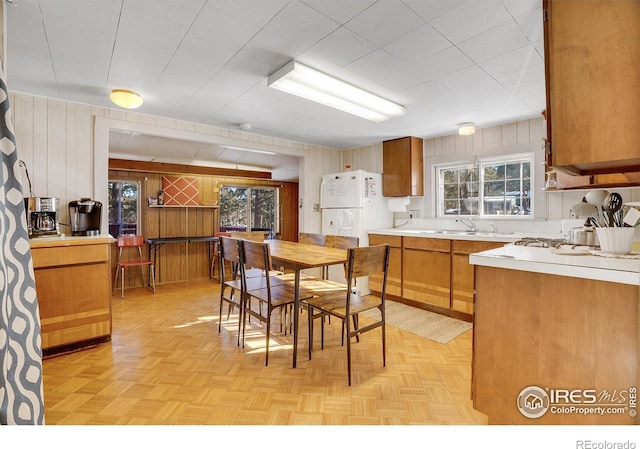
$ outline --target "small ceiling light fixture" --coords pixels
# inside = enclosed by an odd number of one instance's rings
[[[373,94],[293,60],[269,76],[267,82],[268,86],[312,101],[326,105],[375,122],[380,122],[406,114],[405,107]]]
[[[141,96],[133,91],[122,89],[114,89],[110,94],[110,98],[113,103],[123,108],[128,109],[133,109],[137,108],[143,104],[143,100]]]
[[[472,122],[467,122],[459,125],[458,132],[458,134],[462,136],[466,136],[474,134],[476,129],[474,123]]]
[[[237,125],[240,130],[245,131],[247,132],[252,130],[252,125],[249,123],[241,123]]]

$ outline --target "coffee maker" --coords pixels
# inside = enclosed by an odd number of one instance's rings
[[[39,237],[43,237],[60,236],[59,229],[59,224],[57,212],[59,202],[59,198],[47,197],[30,197],[24,198],[27,217],[27,224],[30,238]]]
[[[69,216],[72,236],[94,236],[100,234],[102,204],[89,198],[82,198],[79,200],[69,202]]]

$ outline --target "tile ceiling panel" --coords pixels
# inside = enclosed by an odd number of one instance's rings
[[[462,116],[483,128],[505,120],[538,117],[545,105],[541,0],[481,0],[463,1],[441,0],[113,0],[59,0],[55,2],[32,0],[14,0],[14,6],[6,6],[8,89],[58,99],[114,108],[106,95],[112,88],[128,88],[140,92],[146,102],[135,112],[237,130],[238,123],[252,123],[254,134],[342,149],[360,147],[391,138],[413,135],[424,138],[454,133]],[[408,107],[406,116],[376,124],[266,87],[266,77],[293,58]]]
[[[357,33],[369,41],[377,45],[384,45],[394,40],[415,28],[423,25],[424,21],[401,1],[397,0],[386,0],[388,1],[377,2],[369,8],[365,10],[359,15],[351,20],[346,24],[347,28]]]
[[[467,2],[455,8],[448,11],[429,22],[431,25],[453,43],[457,44],[512,19],[509,13],[500,2],[481,0],[476,0]]]

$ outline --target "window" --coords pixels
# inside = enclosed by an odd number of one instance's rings
[[[444,165],[436,167],[438,178],[438,216],[461,215],[498,216],[532,216],[531,166],[532,168],[533,155],[520,155],[510,158],[492,159],[482,160],[470,163]]]
[[[279,233],[279,192],[277,188],[271,187],[265,187],[223,186],[220,190],[220,231],[264,230],[275,233]]]
[[[138,182],[113,180],[108,182],[109,210],[109,233],[116,238],[119,235],[134,235],[138,234],[139,226],[139,200],[140,185]]]

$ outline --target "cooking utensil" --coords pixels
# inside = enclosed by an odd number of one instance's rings
[[[621,210],[622,206],[622,198],[620,194],[615,192],[609,194],[603,205],[603,209],[607,215],[607,226],[612,227],[621,225],[617,216],[617,212]]]
[[[599,246],[598,238],[595,231],[591,226],[585,225],[586,226],[573,228],[569,230],[568,234],[567,243],[576,245]]]
[[[598,217],[598,208],[594,205],[587,202],[582,202],[572,205],[571,209],[576,216],[576,218],[581,218]]]
[[[586,201],[591,204],[596,205],[594,206],[600,207],[604,204],[609,194],[608,190],[592,190],[587,193],[585,197]]]
[[[623,216],[624,214],[623,223],[627,226],[634,227],[640,223],[640,203],[627,203],[623,205]]]

